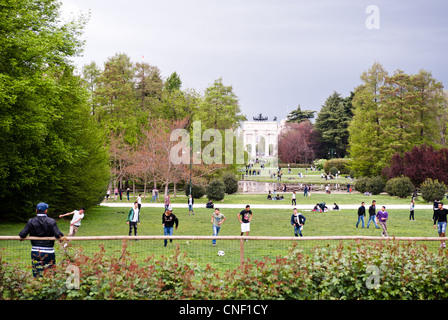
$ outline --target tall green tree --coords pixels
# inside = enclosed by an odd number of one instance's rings
[[[299,104],[297,108],[289,113],[287,117],[287,121],[289,122],[300,123],[303,121],[313,119],[316,112],[317,111],[307,110],[301,110],[301,106]]]
[[[355,89],[353,100],[353,118],[349,125],[349,153],[351,158],[356,161],[352,161],[352,169],[361,176],[377,176],[381,173],[382,167],[380,160],[382,156],[382,147],[379,109],[380,95],[380,88],[383,86],[387,72],[380,63],[374,63],[370,69],[364,72],[361,76],[362,84]]]
[[[426,144],[438,147],[443,143],[446,125],[437,119],[445,117],[445,98],[442,84],[432,77],[431,73],[423,70],[414,75],[407,74],[400,70],[395,71],[393,75],[389,76],[382,66],[377,63],[360,78],[365,82],[355,90],[354,105],[354,116],[350,126],[350,155],[352,159],[352,169],[356,171],[359,176],[378,176],[384,168],[389,165],[393,155],[397,154],[401,155],[415,146]]]
[[[229,86],[223,84],[222,78],[219,79],[215,80],[213,84],[206,88],[202,101],[199,105],[199,109],[195,120],[200,120],[204,128],[223,130],[226,129],[235,129],[241,124],[239,123],[247,118],[241,113],[238,96],[233,92],[233,88],[230,84]]]
[[[321,145],[320,149],[324,152],[320,156],[331,157],[331,152],[333,149],[338,157],[344,157],[347,153],[349,133],[348,132],[348,126],[353,116],[352,111],[352,102],[353,94],[349,97],[343,98],[339,93],[335,92],[327,98],[319,113],[315,123],[315,127],[320,136]]]
[[[0,7],[0,124],[0,144],[3,150],[0,154],[0,200],[2,204],[1,215],[23,218],[34,212],[35,205],[42,200],[50,204],[50,212],[61,212],[70,207],[82,205],[87,207],[97,202],[104,191],[104,178],[108,176],[107,151],[102,147],[101,134],[90,120],[90,108],[87,102],[88,94],[79,77],[75,76],[69,59],[82,51],[83,42],[78,39],[86,21],[84,17],[68,22],[61,22],[59,10],[60,3],[53,0],[5,0]]]

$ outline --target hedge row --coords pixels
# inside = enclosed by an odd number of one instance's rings
[[[202,269],[185,255],[175,251],[172,256],[164,256],[156,261],[152,256],[139,265],[132,257],[124,256],[121,260],[106,255],[104,250],[92,257],[87,256],[80,252],[69,262],[59,262],[53,271],[49,271],[41,278],[35,279],[29,276],[29,272],[23,272],[5,263],[0,263],[0,299],[39,299],[64,300],[97,299],[105,300],[158,299],[311,299],[385,299],[448,299],[448,274],[446,249],[431,253],[426,247],[410,243],[399,243],[395,241],[362,243],[347,245],[317,247],[307,254],[295,244],[286,257],[278,257],[273,260],[249,261],[245,265],[226,272],[218,272],[209,266]],[[68,289],[66,284],[67,278],[66,268],[70,264],[74,264],[80,268],[80,289]]]

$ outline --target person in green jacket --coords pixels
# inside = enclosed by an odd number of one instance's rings
[[[139,218],[140,214],[140,210],[138,208],[138,201],[134,202],[134,207],[130,209],[127,219],[127,223],[129,226],[129,236],[131,236],[132,230],[133,227],[134,229],[134,235],[137,236],[137,225],[140,225],[140,221]]]

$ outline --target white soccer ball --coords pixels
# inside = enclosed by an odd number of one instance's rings
[[[218,252],[218,256],[224,256],[225,254],[225,252],[221,250],[219,251]]]

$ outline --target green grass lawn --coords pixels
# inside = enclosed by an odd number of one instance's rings
[[[165,249],[162,240],[143,240],[138,242],[130,242],[129,251],[142,259],[150,255],[170,254],[176,245],[188,252],[188,256],[202,263],[211,263],[214,267],[223,268],[239,265],[239,240],[220,240],[214,249],[210,240],[196,240],[190,241],[176,240]],[[368,228],[356,228],[357,216],[357,210],[345,210],[320,213],[302,210],[302,214],[307,218],[303,232],[305,237],[310,236],[335,236],[348,235],[381,236],[381,229],[375,229],[373,224]],[[77,236],[123,235],[128,235],[128,226],[125,221],[131,205],[127,202],[122,208],[98,206],[88,210],[80,228]],[[415,210],[416,221],[409,221],[409,210],[390,210],[388,225],[389,235],[399,237],[437,237],[437,232],[433,229],[432,210]],[[250,236],[294,236],[293,228],[289,222],[293,210],[271,209],[256,209],[252,220]],[[179,219],[180,223],[178,230],[174,231],[174,235],[191,235],[212,236],[212,226],[210,221],[212,210],[204,208],[195,208],[195,215],[188,215],[188,208],[175,208],[173,212]],[[285,255],[292,241],[260,241],[250,240],[245,245],[245,257],[253,260],[268,256],[273,258],[277,255]],[[141,223],[138,229],[140,235],[163,235],[161,220],[163,209],[159,208],[143,207],[141,213]],[[239,236],[241,231],[237,216],[240,209],[224,209],[220,210],[227,218],[220,231],[220,236]],[[89,252],[98,252],[98,245],[103,244],[106,248],[120,252],[121,240],[115,241],[87,241],[72,241],[76,245],[86,246]],[[0,235],[17,235],[25,223],[1,223],[0,228]],[[20,257],[28,263],[30,245],[26,240],[20,244],[21,250]],[[67,235],[69,228],[69,219],[58,219],[58,226],[63,233]],[[318,242],[314,241],[301,241],[299,245],[309,249],[317,245],[325,245],[323,241]],[[9,250],[11,245],[18,246],[17,241],[10,241],[1,245]],[[217,257],[218,250],[225,250],[225,257]],[[432,242],[431,246],[438,247],[438,242]],[[234,195],[238,198],[244,195]]]

